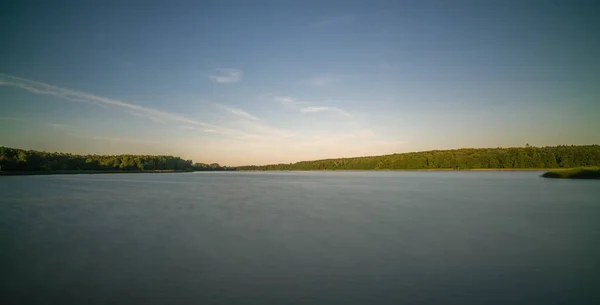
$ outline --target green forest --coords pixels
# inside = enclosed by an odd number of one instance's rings
[[[80,155],[65,153],[47,152],[0,147],[0,169],[5,172],[98,171],[205,171],[246,170],[377,170],[458,169],[519,169],[566,168],[600,166],[600,145],[587,145],[585,146],[525,147],[519,148],[492,148],[470,149],[440,150],[365,157],[330,159],[311,161],[303,161],[295,163],[254,166],[227,167],[214,163],[210,164],[198,163],[172,156],[134,155]]]
[[[491,148],[469,149],[441,150],[395,154],[390,155],[363,157],[331,159],[312,161],[305,161],[287,164],[279,164],[260,166],[245,166],[237,167],[237,170],[397,170],[406,169],[410,170],[423,169],[517,169],[568,168],[590,166],[600,166],[600,145],[536,147],[528,146],[520,148]]]
[[[216,163],[210,164],[197,163],[193,164],[191,160],[184,160],[179,157],[170,156],[136,155],[80,155],[65,153],[49,152],[26,150],[4,147],[0,147],[0,162],[1,170],[6,172],[17,171],[25,171],[29,172],[40,171],[101,171],[105,170],[116,171],[217,171],[230,170],[234,168],[223,167]]]

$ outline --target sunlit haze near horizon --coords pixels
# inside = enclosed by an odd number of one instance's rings
[[[594,144],[600,144],[600,4],[593,1],[524,1],[185,1],[106,1],[89,4],[85,1],[7,1],[0,10],[0,146],[88,154],[169,154],[200,162],[227,165],[284,163],[325,158],[376,155],[424,150],[475,147],[495,147]]]

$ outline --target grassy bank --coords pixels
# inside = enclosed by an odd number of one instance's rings
[[[583,167],[579,168],[563,169],[554,170],[544,173],[541,177],[550,178],[557,178],[580,179],[600,179],[600,167]]]
[[[149,171],[141,170],[58,170],[54,171],[8,171],[0,172],[0,176],[10,176],[33,175],[56,175],[79,174],[122,174],[145,173],[170,173],[193,172],[190,170],[147,170]]]

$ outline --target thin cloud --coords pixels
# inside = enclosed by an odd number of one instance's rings
[[[343,82],[347,82],[347,81],[359,79],[362,75],[350,73],[333,73],[335,74],[328,73],[324,74],[316,74],[309,77],[300,81],[301,84],[319,87],[323,86],[327,86],[338,83]]]
[[[329,110],[329,107],[321,106],[313,106],[315,107],[310,107],[302,108],[300,111],[304,113],[310,113],[321,112]]]
[[[252,115],[241,109],[224,105],[220,104],[217,104],[217,107],[230,113],[240,118],[252,120],[259,120],[258,118]]]
[[[318,76],[313,76],[303,81],[306,84],[313,86],[325,86],[330,84],[339,80],[339,78],[334,76],[328,75],[316,75]]]
[[[352,114],[340,108],[336,107],[320,105],[314,105],[317,103],[310,103],[296,100],[291,97],[278,97],[274,99],[279,102],[283,105],[289,106],[295,109],[297,109],[301,112],[306,114],[324,112],[328,112],[336,114],[347,117],[352,117]],[[309,104],[313,104],[313,106],[308,106],[301,108],[300,106]]]
[[[218,134],[219,135],[234,138],[241,138],[246,136],[249,135],[245,132],[234,129],[221,127],[217,128],[204,128],[196,126],[195,126],[181,125],[183,126],[178,126],[180,129],[199,132],[204,133]]]
[[[213,125],[202,122],[179,115],[156,109],[141,106],[124,102],[119,100],[97,96],[92,94],[59,87],[39,82],[0,73],[0,85],[16,87],[23,89],[35,94],[45,95],[49,95],[64,99],[78,102],[89,103],[104,106],[114,106],[122,109],[131,114],[147,118],[157,122],[172,121],[193,125],[209,127],[214,127]]]
[[[338,155],[341,146],[358,142],[362,144],[353,146],[346,153],[359,155],[365,153],[384,151],[399,144],[386,142],[385,137],[369,132],[359,130],[345,129],[343,133],[334,133],[328,129],[319,129],[299,130],[280,128],[270,124],[243,110],[236,108],[222,105],[232,119],[220,121],[218,125],[200,121],[181,115],[128,103],[119,100],[102,97],[87,93],[54,86],[8,75],[0,74],[0,85],[9,86],[23,89],[29,92],[84,103],[89,103],[108,108],[118,109],[124,112],[162,123],[169,123],[182,133],[186,130],[212,136],[207,136],[206,142],[187,140],[182,145],[191,145],[196,142],[203,150],[207,147],[222,154],[234,151],[251,151],[263,158],[268,155],[279,158],[296,158],[300,153],[306,158],[314,158],[325,154]],[[325,105],[321,105],[283,96],[274,100],[306,115],[321,113],[330,113],[349,117],[351,114],[339,108]],[[146,139],[129,138],[104,134],[86,134],[74,126],[65,130],[71,137],[101,140],[115,142],[160,145],[165,141],[156,141],[152,138]]]
[[[299,110],[303,113],[309,113],[328,112],[338,114],[347,117],[351,117],[353,116],[349,113],[337,107],[321,106],[312,106],[310,107],[306,107]]]
[[[157,123],[173,122],[186,124],[186,126],[204,127],[195,129],[207,133],[211,133],[238,138],[248,136],[247,132],[198,121],[181,115],[128,103],[119,100],[102,97],[87,93],[54,86],[39,82],[0,73],[0,85],[16,87],[23,89],[36,94],[49,95],[67,100],[85,103],[89,103],[104,107],[116,107],[122,109],[123,111],[132,115],[149,119]],[[239,113],[237,115],[244,115]]]
[[[133,116],[148,119],[156,123],[165,123],[165,120],[161,118],[152,116],[148,116],[144,114],[129,110],[125,110],[125,112]]]
[[[219,71],[219,75],[211,75],[210,78],[216,82],[219,83],[234,83],[238,82],[242,79],[243,75],[243,71],[239,69],[223,68],[217,69],[218,73]]]
[[[55,129],[64,130],[68,128],[70,128],[70,126],[65,124],[53,123],[47,123],[46,125]]]
[[[308,104],[307,102],[303,102],[292,99],[294,98],[288,97],[276,97],[275,100],[284,105],[293,106],[303,105]]]

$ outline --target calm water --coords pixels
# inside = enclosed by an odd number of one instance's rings
[[[0,297],[3,304],[408,304],[600,304],[600,181],[549,180],[538,177],[539,172],[307,172],[68,175],[56,176],[0,177]]]

